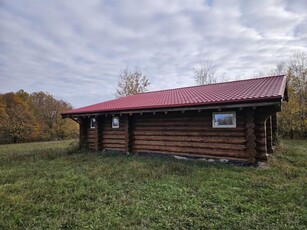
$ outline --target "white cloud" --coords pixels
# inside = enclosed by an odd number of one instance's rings
[[[265,72],[275,64],[286,59],[292,49],[307,50],[307,5],[302,1],[255,0],[251,1],[236,0],[232,1],[221,0],[209,1],[196,0],[190,1],[157,1],[71,1],[22,1],[8,0],[0,2],[0,92],[15,91],[22,88],[29,92],[43,90],[71,103],[77,107],[114,98],[119,71],[128,66],[132,67],[138,65],[151,80],[150,90],[155,90],[194,85],[192,68],[197,65],[204,59],[211,59],[219,65],[220,71],[226,73],[228,79],[233,79],[237,76],[244,78],[250,76],[256,72]]]

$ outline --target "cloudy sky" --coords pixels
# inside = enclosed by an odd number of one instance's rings
[[[219,72],[224,74],[226,80],[250,78],[257,73],[267,71],[277,63],[286,60],[293,49],[307,51],[307,0],[301,0],[164,0],[128,0],[130,1],[94,0],[79,1],[73,0],[50,1],[28,0],[0,0],[0,93],[23,89],[28,92],[45,91],[78,107],[107,100],[114,98],[119,73],[124,68],[137,66],[149,77],[151,84],[148,90],[156,90],[194,85],[193,74],[193,67],[197,67],[204,60],[209,59],[218,66]]]

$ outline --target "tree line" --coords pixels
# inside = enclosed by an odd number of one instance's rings
[[[278,115],[278,134],[285,138],[307,138],[307,53],[301,52],[293,52],[289,58],[287,62],[279,63],[276,67],[272,72],[276,74],[286,73],[287,79],[289,103],[282,103],[282,111]]]
[[[78,132],[78,124],[72,120],[66,119],[62,119],[60,113],[66,110],[72,109],[72,106],[68,103],[62,100],[57,100],[50,94],[43,92],[35,92],[30,94],[20,89],[18,92],[13,92],[2,94],[0,94],[0,143],[11,143],[37,141],[44,141],[64,139],[74,137]]]

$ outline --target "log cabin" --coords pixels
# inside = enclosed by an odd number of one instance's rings
[[[91,150],[120,151],[132,153],[150,153],[178,155],[191,157],[210,158],[236,160],[252,163],[259,161],[266,161],[273,151],[277,136],[277,124],[276,113],[281,111],[281,104],[288,99],[286,77],[282,75],[228,82],[141,93],[67,111],[61,114],[63,118],[70,118],[79,123],[80,131],[80,148],[85,148]]]

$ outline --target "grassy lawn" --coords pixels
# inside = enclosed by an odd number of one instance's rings
[[[0,229],[120,229],[124,228],[143,229],[265,229],[306,229],[307,223],[307,141],[283,141],[277,150],[274,158],[270,159],[270,168],[239,167],[231,165],[192,161],[187,161],[165,158],[154,158],[142,156],[129,156],[113,154],[77,152],[72,141],[8,145],[0,145]]]

